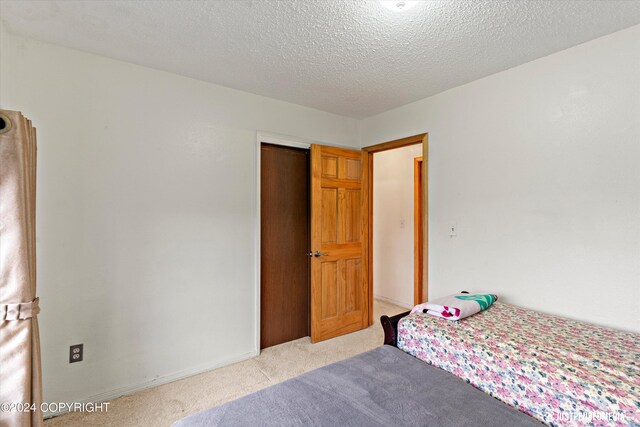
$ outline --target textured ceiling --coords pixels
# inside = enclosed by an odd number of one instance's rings
[[[287,101],[357,118],[370,116],[627,27],[640,23],[640,1],[425,1],[402,13],[391,12],[375,1],[26,1],[0,0],[0,16],[14,33]]]

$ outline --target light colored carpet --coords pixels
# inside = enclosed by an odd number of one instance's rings
[[[374,324],[367,329],[312,345],[308,337],[263,350],[258,357],[116,399],[110,403],[107,412],[85,413],[81,412],[71,413],[50,419],[45,422],[45,427],[69,426],[168,426],[179,419],[191,414],[218,405],[309,371],[372,349],[382,344],[383,334],[378,318],[383,314],[391,315],[406,311],[406,309],[376,300],[374,306]]]

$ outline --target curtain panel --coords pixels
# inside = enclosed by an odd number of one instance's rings
[[[36,292],[35,212],[36,178],[36,133],[30,122],[20,112],[0,110],[0,406],[0,426],[39,426],[43,425],[40,350],[37,316],[39,308]]]

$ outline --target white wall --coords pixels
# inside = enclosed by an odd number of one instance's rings
[[[507,302],[632,331],[640,331],[640,104],[640,26],[635,26],[365,120],[361,125],[362,146],[429,131],[429,295],[437,297],[464,289],[494,290]],[[458,237],[450,238],[447,233],[448,223],[458,224]]]
[[[351,119],[72,50],[1,33],[0,107],[24,112],[37,126],[39,147],[37,217],[38,288],[42,306],[41,325],[45,401],[54,402],[103,398],[251,356],[256,353],[256,271],[255,266],[257,202],[256,173],[256,130],[357,147],[357,122]],[[68,364],[69,344],[85,343],[84,362]]]
[[[422,144],[382,152],[374,154],[373,181],[374,194],[373,199],[373,256],[373,281],[375,297],[404,307],[413,307],[414,295],[414,158],[422,155]]]

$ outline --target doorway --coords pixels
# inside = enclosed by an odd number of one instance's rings
[[[261,349],[308,336],[310,323],[309,289],[310,283],[310,260],[308,254],[310,242],[310,185],[309,181],[310,171],[309,149],[262,143],[260,149],[260,282],[260,345]]]
[[[367,154],[362,151],[328,146],[259,134],[257,148],[259,216],[257,226],[260,230],[256,254],[258,267],[256,300],[259,313],[257,317],[257,345],[260,349],[309,335],[313,343],[365,328],[370,324],[368,273],[368,167]],[[270,168],[284,173],[269,177],[269,155],[274,152],[283,153],[288,150],[297,153],[304,152],[307,159],[305,172],[294,173],[281,166]],[[290,302],[284,299],[290,296],[292,277],[285,268],[273,267],[279,264],[289,268],[294,258],[296,265],[305,266],[307,301]],[[283,328],[291,325],[291,307],[305,307],[306,329],[285,336]],[[282,208],[291,199],[306,200],[306,213],[300,208],[295,215],[284,215]],[[304,197],[299,194],[284,194],[284,189],[292,182],[304,182],[307,192]],[[284,219],[304,221],[306,231],[293,231],[288,225],[277,226]],[[296,247],[288,256],[273,247]],[[305,236],[293,245],[289,238]],[[280,256],[280,261],[270,263],[270,257]],[[268,205],[278,206],[270,215]],[[277,339],[269,339],[270,334],[276,335]],[[299,262],[301,253],[306,259]],[[276,280],[269,280],[270,273]],[[293,286],[298,291],[302,286]]]
[[[423,243],[421,258],[423,267],[422,278],[419,284],[423,286],[420,302],[427,299],[428,220],[427,171],[428,134],[422,134],[356,150],[351,150],[316,145],[312,142],[293,140],[258,133],[258,202],[261,207],[257,225],[260,230],[256,254],[258,266],[256,299],[260,313],[256,319],[258,334],[257,345],[262,348],[309,335],[316,342],[373,325],[373,218],[373,182],[373,154],[399,147],[422,144],[422,191],[416,190],[422,195]],[[299,269],[307,274],[306,280],[297,280],[296,283],[306,283],[307,287],[295,286],[306,299],[300,298],[296,304],[281,304],[278,292],[283,296],[291,290],[285,287],[290,281],[275,280],[281,285],[275,297],[266,296],[270,291],[262,286],[269,280],[262,277],[269,274],[268,260],[263,255],[263,249],[272,246],[278,247],[278,243],[270,243],[267,233],[275,227],[267,212],[262,210],[262,201],[266,198],[276,200],[268,195],[271,190],[277,196],[280,190],[278,186],[270,190],[265,187],[267,182],[280,182],[266,176],[268,167],[263,162],[263,148],[267,151],[268,147],[307,153],[307,171],[295,176],[287,173],[287,182],[305,182],[307,191],[307,196],[291,197],[307,200],[307,212],[296,217],[308,221],[304,232],[291,233],[285,226],[285,235],[303,236],[306,243],[296,242],[302,249],[282,259],[297,259],[303,254],[305,268]],[[299,319],[307,320],[294,323],[305,326],[293,334],[286,337],[282,330],[293,316],[290,307],[305,307]],[[270,314],[269,309],[279,306],[281,310]],[[272,341],[268,334],[280,336]],[[274,218],[285,217],[271,213]],[[331,206],[337,207],[335,213],[331,210]],[[310,155],[312,148],[317,155]],[[315,265],[314,271],[309,265]]]
[[[428,144],[428,134],[419,134],[411,137],[363,148],[368,153],[371,176],[369,194],[369,228],[370,267],[369,275],[370,295],[404,307],[409,307],[427,300],[428,294],[427,275],[428,243],[428,200],[427,196]],[[391,196],[385,200],[375,200],[384,196],[384,187]],[[385,175],[386,182],[378,179],[381,175]],[[386,273],[382,265],[387,262]],[[386,204],[380,209],[381,201]],[[391,297],[382,295],[386,292]],[[373,297],[369,302],[373,305]]]

